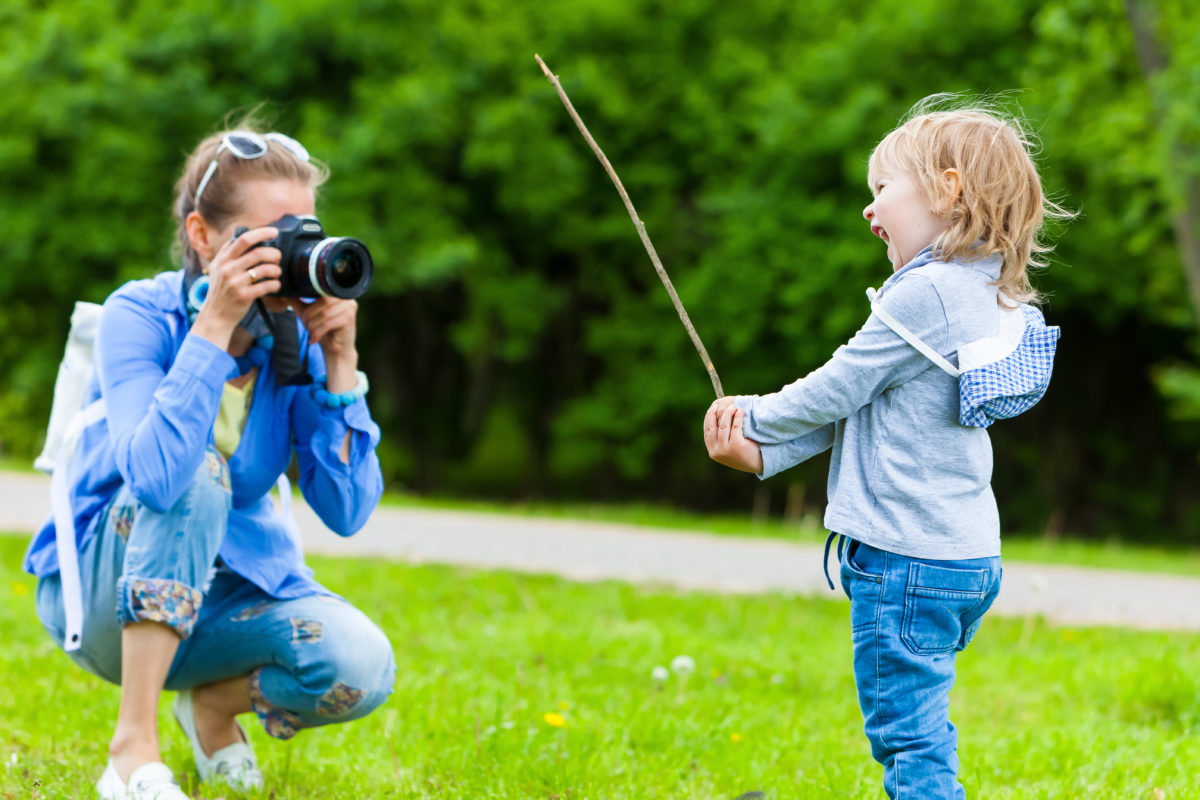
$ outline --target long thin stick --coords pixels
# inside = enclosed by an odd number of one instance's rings
[[[722,386],[714,366],[663,266],[640,218],[614,169],[584,124],[558,80],[538,54],[535,58],[546,76],[556,90],[561,100],[583,136],[605,169],[620,195],[650,258],[677,311],[679,316],[703,362],[718,398],[724,397]]]

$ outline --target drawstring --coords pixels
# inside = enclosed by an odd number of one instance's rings
[[[835,537],[839,537],[836,553],[839,564],[840,564],[848,538],[832,531],[827,538],[824,549],[823,561],[823,565],[825,576],[831,591],[836,590],[830,575],[828,567],[828,559],[832,543]]]

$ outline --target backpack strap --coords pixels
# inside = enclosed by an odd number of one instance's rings
[[[55,530],[55,539],[65,616],[65,629],[64,650],[69,651],[80,649],[83,624],[83,605],[74,514],[71,504],[68,480],[70,465],[83,430],[104,418],[106,414],[105,400],[98,399],[77,413],[70,423],[64,436],[51,477],[51,500]]]
[[[291,485],[286,472],[280,474],[276,482],[276,488],[279,495],[279,510],[289,534],[299,549],[303,552],[302,538],[292,510],[292,502]]]
[[[924,355],[937,366],[954,378],[958,378],[961,374],[960,370],[955,367],[945,358],[904,326],[876,302],[877,291],[873,288],[868,288],[866,294],[871,303],[873,313],[889,328]]]

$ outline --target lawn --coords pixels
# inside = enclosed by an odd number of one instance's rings
[[[250,726],[269,785],[261,798],[370,798],[374,797],[620,799],[735,798],[757,789],[766,798],[881,798],[880,769],[870,758],[856,704],[849,664],[848,604],[788,596],[726,597],[449,568],[313,558],[317,577],[364,608],[392,638],[399,666],[395,694],[377,713],[357,723],[303,732],[289,743],[273,742]],[[952,704],[968,796],[985,798],[1186,798],[1200,795],[1200,636],[1066,628],[989,617],[972,647],[963,654]],[[118,691],[69,664],[35,621],[33,580],[18,571],[25,537],[0,536],[0,675],[0,798],[85,798],[102,768]],[[195,781],[192,758],[163,701],[164,759],[187,781]],[[695,660],[695,672],[657,683],[651,671],[684,653]],[[199,786],[196,797],[243,797]]]

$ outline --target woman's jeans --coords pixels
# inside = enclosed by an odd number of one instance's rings
[[[163,688],[177,690],[248,675],[251,704],[270,736],[289,739],[298,729],[357,719],[378,707],[391,692],[396,668],[388,639],[364,614],[339,597],[324,595],[278,600],[216,561],[230,509],[229,471],[222,456],[210,449],[189,490],[164,514],[142,506],[123,487],[108,506],[94,536],[79,554],[85,615],[81,649],[67,654],[87,671],[116,684],[121,682],[122,627],[131,622],[154,621],[169,625],[182,639]],[[37,613],[53,639],[63,642],[64,614],[60,579],[57,573],[38,582]]]
[[[841,559],[841,584],[850,598],[854,672],[867,735],[875,759],[884,766],[884,788],[892,800],[955,800],[966,797],[958,778],[957,731],[949,718],[949,692],[955,680],[955,655],[969,643],[999,591],[1002,571],[999,557],[952,561],[915,559],[891,553],[851,540]]]

